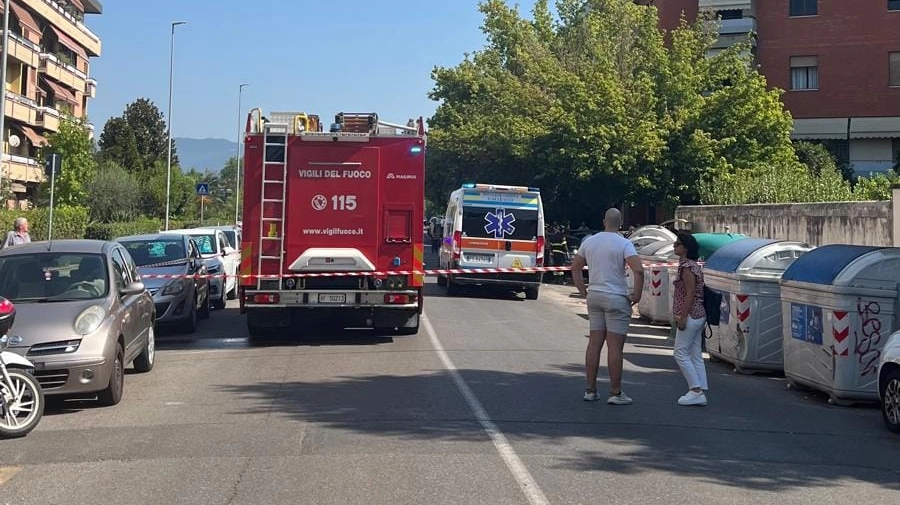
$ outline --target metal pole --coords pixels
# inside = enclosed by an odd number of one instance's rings
[[[182,21],[171,22],[170,47],[170,62],[168,104],[167,135],[168,145],[166,188],[165,230],[169,231],[170,209],[171,185],[172,138],[171,140],[172,120],[172,103],[173,83],[174,61],[174,39],[175,27],[187,23]]]
[[[240,84],[239,89],[238,111],[239,125],[238,141],[236,163],[236,174],[235,197],[235,225],[240,219],[239,209],[240,195],[241,171],[241,151],[243,140],[243,131],[241,118],[242,106],[242,89],[250,84]]]
[[[202,194],[201,197],[201,207],[200,224],[201,228],[203,226],[204,216],[204,210],[205,198]]]
[[[7,193],[3,190],[3,171],[5,163],[5,120],[6,106],[5,108],[8,51],[9,41],[9,22],[10,0],[4,0],[2,55],[0,59],[0,89],[0,194],[3,200],[3,209],[7,208],[8,197]]]
[[[54,199],[55,178],[56,172],[56,164],[57,154],[53,153],[51,156],[51,177],[50,200],[49,216],[48,233],[48,241],[52,241],[53,221]]]

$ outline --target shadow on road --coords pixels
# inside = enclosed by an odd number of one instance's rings
[[[626,373],[626,388],[636,400],[635,406],[621,407],[580,401],[582,365],[574,363],[549,372],[517,373],[472,369],[459,371],[494,421],[513,443],[546,444],[552,454],[561,444],[582,438],[595,441],[576,442],[574,452],[557,455],[557,467],[576,470],[595,470],[632,475],[664,472],[679,477],[689,477],[740,488],[775,492],[799,488],[840,486],[844,480],[857,480],[900,491],[900,475],[897,464],[900,441],[881,427],[877,411],[870,409],[829,407],[817,401],[804,401],[800,394],[783,391],[783,384],[773,384],[766,378],[740,377],[742,384],[736,387],[729,378],[713,381],[712,404],[706,408],[679,408],[673,400],[681,393],[682,379],[672,371],[671,357],[628,356],[628,360],[654,360],[648,364],[665,370]],[[452,375],[442,370],[415,376],[376,375],[332,378],[321,381],[253,384],[219,387],[256,405],[241,413],[274,413],[329,429],[405,439],[460,441],[485,441],[486,435],[455,388]],[[602,450],[610,444],[623,450]],[[710,375],[717,379],[718,369],[713,368]]]

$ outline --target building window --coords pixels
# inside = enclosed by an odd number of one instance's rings
[[[900,11],[900,0],[888,0],[887,5],[889,11]]]
[[[817,0],[790,0],[789,10],[789,14],[791,17],[802,16],[812,16],[817,15]]]
[[[889,54],[889,85],[892,86],[900,87],[900,52],[893,52]]]
[[[819,88],[817,58],[816,56],[797,56],[790,59],[791,77],[791,90],[816,90]]]
[[[727,20],[742,19],[742,10],[738,9],[730,9],[728,10],[722,10],[716,11],[716,15],[722,20]]]

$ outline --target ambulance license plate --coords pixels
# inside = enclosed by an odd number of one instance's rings
[[[318,296],[319,303],[346,303],[346,294],[342,293],[337,294],[331,293],[320,293]]]
[[[473,262],[485,263],[489,263],[493,262],[494,256],[489,254],[466,254],[466,260]]]

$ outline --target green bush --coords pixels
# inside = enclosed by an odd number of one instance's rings
[[[53,216],[53,239],[80,239],[85,237],[88,221],[89,210],[82,207],[59,207],[54,209]],[[33,241],[47,240],[49,232],[49,208],[39,208],[27,210],[0,209],[0,222],[6,231],[12,230],[16,218],[21,217],[28,219],[30,227],[29,233]]]
[[[154,233],[158,232],[163,228],[163,224],[160,219],[146,218],[134,221],[110,223],[94,223],[87,227],[86,234],[87,238],[102,240],[112,240],[116,238],[124,236]]]

